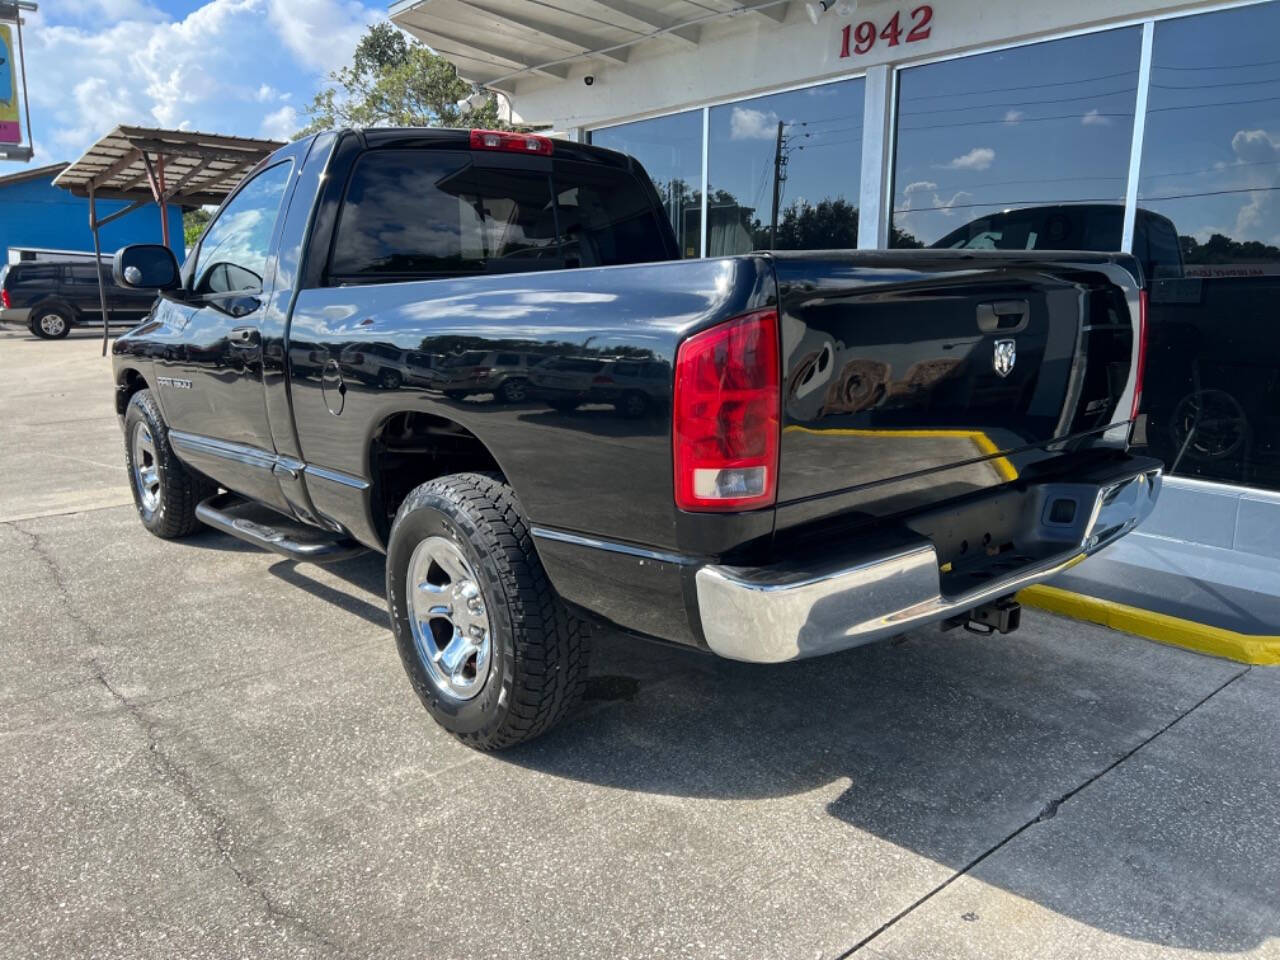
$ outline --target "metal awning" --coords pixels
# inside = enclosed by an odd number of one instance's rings
[[[52,180],[53,184],[89,200],[89,216],[95,255],[101,260],[99,228],[153,202],[160,208],[162,243],[170,247],[167,206],[170,202],[185,206],[220,204],[251,169],[283,144],[261,139],[121,125],[104,136]],[[101,219],[97,217],[96,199],[128,200],[128,205]],[[99,287],[103,324],[103,356],[106,352],[110,317],[100,270]]]
[[[91,188],[98,198],[148,202],[159,201],[153,186],[159,187],[166,201],[190,206],[220,203],[252,167],[282,145],[279,141],[120,125],[93,144],[86,152],[53,180],[54,185],[68,190],[75,195],[89,197]]]
[[[512,92],[517,78],[533,76],[567,80],[570,64],[579,61],[625,63],[633,47],[642,43],[658,43],[685,49],[697,48],[702,25],[734,17],[762,18],[774,25],[785,20],[791,0],[510,0],[398,0],[390,6],[391,20],[455,65],[461,77],[487,87]]]

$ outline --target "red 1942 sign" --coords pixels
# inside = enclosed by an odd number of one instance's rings
[[[917,42],[930,37],[933,12],[931,5],[922,5],[910,11],[911,23],[904,36],[904,29],[901,22],[902,14],[896,11],[881,30],[874,21],[864,20],[856,25],[848,24],[842,28],[840,58],[846,58],[852,55],[864,55],[871,51],[879,38],[891,47],[903,42]]]

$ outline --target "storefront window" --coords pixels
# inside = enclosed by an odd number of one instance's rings
[[[857,78],[713,107],[709,112],[708,209],[708,256],[737,254],[757,249],[802,249],[853,248],[857,246],[859,181],[862,142],[864,82]]]
[[[599,129],[590,132],[591,143],[630,154],[640,161],[655,185],[673,227],[683,256],[696,258],[701,253],[702,111],[698,110]]]
[[[1280,329],[1276,316],[1280,293],[1280,65],[1275,48],[1280,32],[1280,4],[1272,3],[1156,23],[1133,250],[1152,272],[1149,315],[1151,335],[1144,402],[1137,438],[1175,474],[1280,489]]]
[[[1035,248],[1118,250],[1120,245],[1140,56],[1141,28],[1132,27],[1031,45],[906,69],[899,74],[896,147],[890,245],[1015,249]]]

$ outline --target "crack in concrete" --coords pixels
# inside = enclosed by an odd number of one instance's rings
[[[145,736],[152,767],[163,781],[171,785],[194,809],[207,828],[209,837],[218,860],[232,875],[240,886],[258,900],[269,922],[285,931],[293,928],[343,956],[349,955],[342,945],[301,915],[289,910],[275,900],[252,874],[236,860],[231,824],[225,813],[205,798],[188,770],[165,751],[159,735],[159,724],[145,710],[110,681],[98,656],[91,656],[80,663],[90,671],[93,680],[110,695]],[[64,574],[38,533],[21,528],[15,523],[5,523],[28,540],[29,548],[49,571],[65,615],[96,643],[101,643],[101,636],[76,608]]]
[[[957,880],[969,874],[978,866],[1032,827],[1055,817],[1061,806],[1118,767],[1190,715],[1197,711],[1229,686],[1251,671],[1252,667],[1244,667],[1156,731],[1107,765],[1061,795],[1048,801],[1036,816],[1023,824],[973,859],[969,863],[923,895],[844,952],[836,955],[834,960],[846,960],[856,954]]]

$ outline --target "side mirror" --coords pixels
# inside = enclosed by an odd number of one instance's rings
[[[134,244],[122,248],[114,255],[112,272],[115,282],[120,286],[137,289],[167,291],[180,287],[180,270],[175,256],[169,248],[160,244]]]

